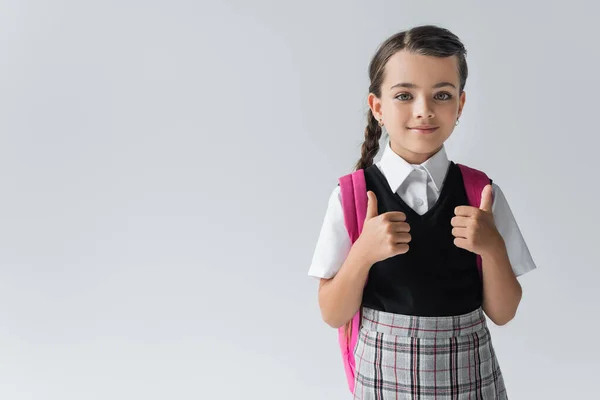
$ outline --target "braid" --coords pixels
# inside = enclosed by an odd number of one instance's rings
[[[375,157],[379,150],[379,141],[382,134],[382,130],[377,120],[369,108],[368,115],[368,123],[365,129],[365,139],[361,147],[361,157],[355,166],[355,170],[364,169],[372,165]],[[352,318],[344,325],[346,337],[350,339],[352,327]],[[362,319],[362,306],[359,310],[361,319]]]
[[[382,134],[382,130],[378,122],[369,108],[368,115],[368,123],[365,129],[365,139],[361,147],[361,157],[355,166],[355,170],[364,169],[372,165],[375,157],[379,150],[379,141]]]

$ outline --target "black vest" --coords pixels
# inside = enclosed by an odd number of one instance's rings
[[[392,192],[386,179],[377,166],[373,165],[365,169],[366,189],[373,191],[377,197],[379,214],[391,211],[400,211],[406,214],[406,220],[410,226],[411,241],[408,252],[376,263],[371,268],[363,294],[362,305],[377,310],[400,314],[424,316],[444,316],[464,314],[474,310],[482,305],[483,286],[477,267],[475,254],[455,246],[453,242],[451,219],[455,216],[454,211],[458,205],[469,205],[461,172],[457,164],[451,162],[443,184],[438,201],[422,217],[407,205],[397,193]]]

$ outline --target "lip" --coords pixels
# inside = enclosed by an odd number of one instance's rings
[[[438,129],[438,127],[430,125],[422,125],[424,126],[420,126],[409,128],[412,131],[417,133],[426,134],[431,133]]]

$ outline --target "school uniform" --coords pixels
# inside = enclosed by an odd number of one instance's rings
[[[476,255],[454,245],[451,222],[456,206],[469,204],[459,166],[448,159],[444,147],[422,165],[412,165],[393,152],[388,142],[379,162],[365,169],[366,187],[377,195],[379,213],[398,211],[405,212],[412,239],[407,253],[376,262],[371,268],[363,294],[361,328],[354,354],[356,362],[355,399],[386,398],[453,399],[503,399],[507,396],[501,371],[493,347],[482,308],[483,288],[476,261]],[[339,185],[331,195],[309,272],[314,278],[332,278],[343,264],[352,245],[344,223]],[[506,199],[498,185],[492,181],[493,199],[492,210],[497,228],[505,242],[512,268],[516,276],[520,276],[536,267]]]

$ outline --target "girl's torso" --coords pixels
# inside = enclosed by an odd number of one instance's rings
[[[376,263],[371,268],[364,291],[362,305],[377,310],[398,314],[422,316],[444,316],[465,314],[479,308],[482,303],[482,284],[477,267],[475,254],[455,246],[451,223],[455,208],[460,205],[469,205],[460,169],[455,163],[451,162],[437,201],[422,215],[413,210],[396,192],[392,192],[383,174],[375,164],[365,170],[366,189],[373,191],[377,197],[379,214],[391,211],[400,211],[406,214],[406,221],[410,226],[411,241],[408,252]]]

